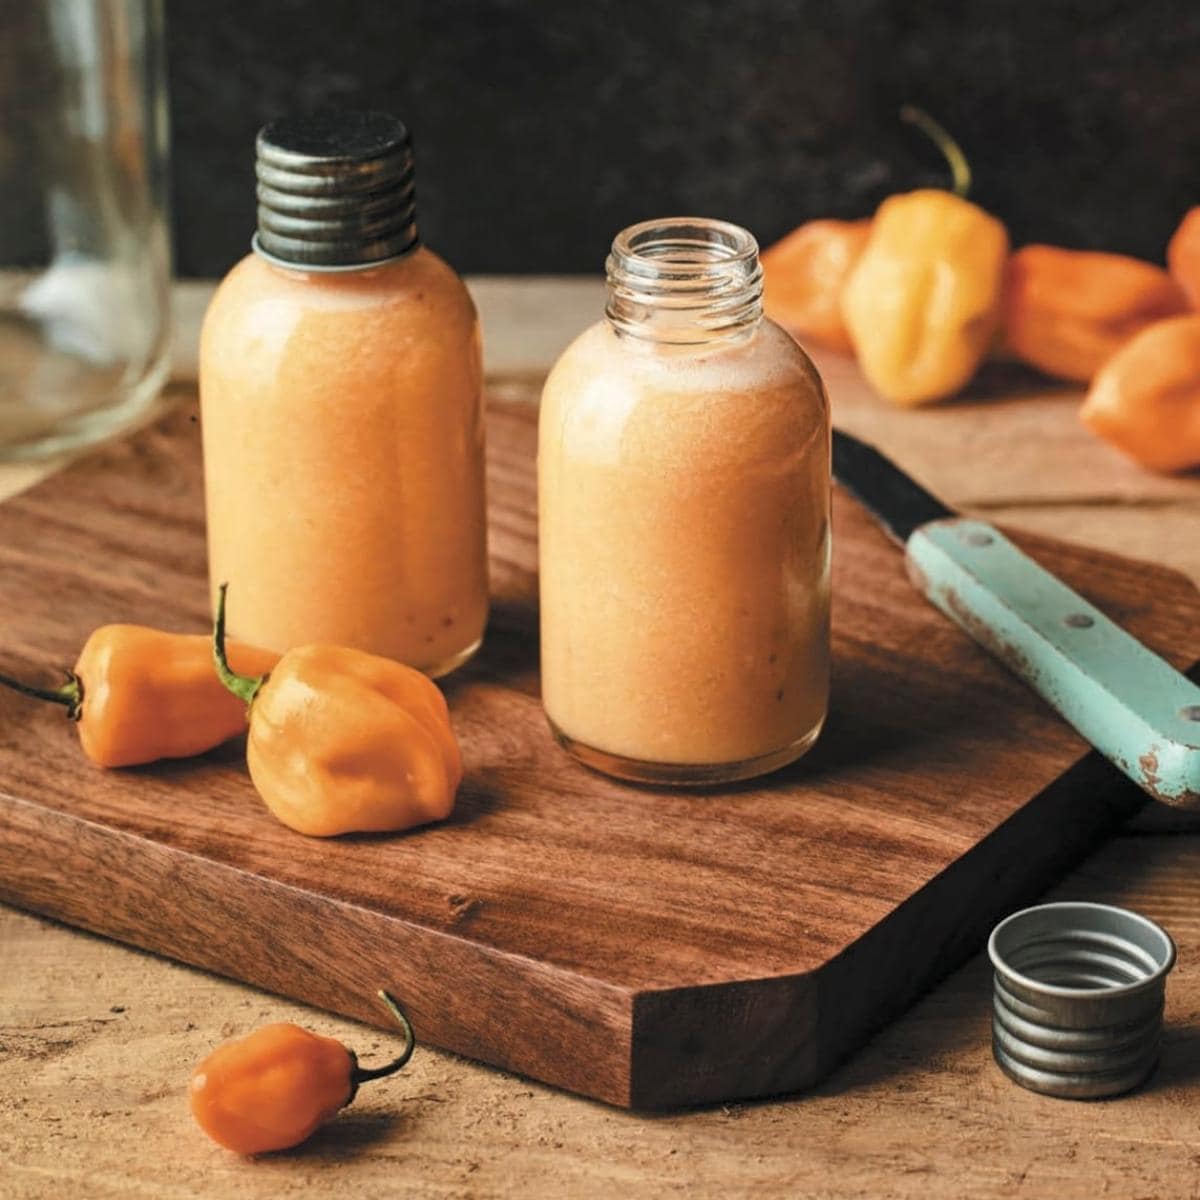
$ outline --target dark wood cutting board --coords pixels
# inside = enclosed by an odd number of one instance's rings
[[[835,501],[835,683],[830,725],[812,756],[769,780],[717,793],[668,793],[628,787],[586,772],[552,743],[537,698],[534,412],[511,380],[489,423],[494,617],[482,656],[446,683],[468,770],[453,818],[408,836],[308,840],[277,824],[256,798],[235,743],[196,761],[105,773],[85,763],[61,711],[9,693],[0,695],[0,899],[353,1017],[382,1022],[372,993],[386,985],[410,1011],[420,1039],[617,1105],[652,1108],[787,1091],[812,1082],[979,944],[994,919],[1039,890],[1143,801],[1038,700],[910,589],[897,549],[841,494]],[[199,447],[193,406],[186,404],[159,426],[90,458],[0,508],[0,660],[6,670],[50,682],[95,625],[117,619],[199,632],[207,627]],[[1200,658],[1200,595],[1179,574],[1033,537],[1017,538],[1035,557],[1181,668]]]

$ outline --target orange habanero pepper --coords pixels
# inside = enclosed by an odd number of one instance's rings
[[[271,673],[255,679],[233,673],[226,660],[224,649],[226,584],[220,585],[212,651],[220,681],[248,706],[247,760],[252,781],[268,808],[282,823],[303,834],[325,837],[350,832],[400,831],[449,816],[462,775],[462,759],[443,694],[429,678],[414,668],[351,648],[321,645],[300,646],[285,653]]]
[[[355,1054],[333,1038],[316,1035],[292,1023],[276,1023],[220,1045],[195,1068],[190,1081],[189,1100],[193,1117],[205,1132],[220,1145],[244,1156],[291,1148],[303,1142],[354,1098],[360,1083],[387,1076],[401,1069],[410,1060],[415,1044],[412,1027],[388,993],[378,993],[400,1024],[407,1043],[397,1059],[376,1069],[359,1068]]]
[[[1022,360],[1053,376],[1086,383],[1116,350],[1147,325],[1187,310],[1186,300],[1177,283],[1160,267],[1128,256],[1094,251],[1079,251],[1044,245],[1028,245],[1015,252],[1009,260],[1004,292],[1004,335],[1006,347]]]
[[[210,639],[204,635],[171,634],[143,626],[117,624],[99,627],[89,636],[65,685],[56,689],[36,687],[0,674],[0,684],[26,695],[66,706],[68,717],[76,722],[85,755],[99,766],[111,768],[149,763],[160,759],[189,757],[205,752],[246,729],[245,711],[212,674]],[[237,643],[230,650],[242,668],[253,673],[269,670],[279,658],[276,654]]]
[[[920,110],[905,108],[901,116],[919,125],[938,144],[950,165],[954,179],[952,192],[928,188],[889,197],[877,209],[867,242],[842,291],[841,308],[862,371],[878,393],[895,404],[912,407],[952,396],[970,380],[991,342],[998,321],[1008,234],[1001,222],[965,198],[970,184],[970,171],[960,149],[940,126]]]
[[[1166,319],[1144,329],[1117,351],[1096,374],[1080,413],[1084,424],[1141,464],[1156,471],[1173,472],[1200,467],[1200,313]]]
[[[764,274],[763,300],[766,314],[801,339],[810,338],[845,354],[853,353],[853,345],[841,313],[841,291],[867,242],[871,227],[871,219],[855,220],[820,219],[804,223],[763,252],[760,259]]]
[[[1200,206],[1195,206],[1188,211],[1168,243],[1167,254],[1168,270],[1186,296],[1192,308],[1200,308]]]

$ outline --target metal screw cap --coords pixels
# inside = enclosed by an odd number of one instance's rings
[[[414,161],[410,134],[403,122],[379,111],[324,113],[279,119],[261,128],[256,141],[258,221],[255,249],[288,265],[334,268],[369,264],[404,254],[418,243],[415,215]]]
[[[1119,1094],[1140,1085],[1154,1068],[1160,1047],[1166,977],[1174,966],[1176,951],[1170,936],[1154,922],[1132,911],[1101,904],[1062,901],[1017,912],[996,926],[987,946],[994,967],[993,1050],[998,1066],[1014,1081],[1031,1090],[1065,1098],[1094,1098]]]

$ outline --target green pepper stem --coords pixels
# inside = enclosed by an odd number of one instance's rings
[[[903,105],[900,110],[900,119],[919,128],[941,151],[951,171],[952,181],[951,191],[961,198],[966,198],[971,186],[972,176],[969,163],[959,145],[943,126],[922,109],[912,105]]]
[[[67,683],[57,689],[42,688],[27,684],[6,675],[0,674],[0,685],[8,688],[24,695],[62,705],[67,708],[69,719],[77,721],[80,717],[83,700],[83,688],[81,680],[72,672],[66,672]]]
[[[267,675],[252,677],[237,674],[230,667],[227,656],[225,641],[226,597],[228,587],[228,583],[221,583],[218,590],[218,602],[214,624],[213,645],[213,658],[217,674],[224,686],[232,693],[241,699],[249,706],[267,679]]]
[[[388,1064],[375,1068],[362,1068],[355,1063],[351,1077],[352,1086],[356,1089],[360,1083],[388,1076],[398,1071],[409,1062],[415,1048],[415,1037],[411,1024],[395,1000],[384,990],[380,988],[378,995],[400,1026],[405,1038],[405,1045],[399,1056]]]

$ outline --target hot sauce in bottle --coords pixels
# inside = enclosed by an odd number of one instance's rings
[[[222,281],[205,317],[201,342],[200,382],[211,586],[229,583],[238,600],[230,634],[279,653],[301,644],[333,643],[388,656],[439,676],[465,661],[480,645],[487,609],[481,343],[475,307],[459,276],[419,241],[415,219],[413,155],[407,127],[384,113],[363,112],[277,120],[257,136],[258,228],[252,251]]]

